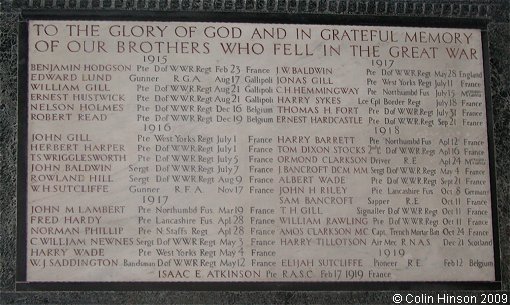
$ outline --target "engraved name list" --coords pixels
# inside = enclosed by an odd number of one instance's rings
[[[193,22],[31,21],[29,27],[26,181],[26,265],[28,282],[144,281],[149,282],[262,282],[495,281],[487,120],[480,30],[468,29]]]

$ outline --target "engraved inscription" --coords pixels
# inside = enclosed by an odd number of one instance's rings
[[[29,21],[27,186],[27,281],[267,282],[493,281],[495,277],[486,107],[480,30],[465,29],[233,23],[79,21]]]

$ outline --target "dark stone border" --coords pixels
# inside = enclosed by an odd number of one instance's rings
[[[484,18],[500,22],[508,22],[510,17],[508,13],[510,2],[506,0],[452,0],[448,1],[434,0],[399,0],[395,1],[389,0],[7,0],[0,8],[6,11],[24,9],[71,9],[75,10],[88,9],[135,10],[180,11],[227,12],[262,13],[304,13],[346,15],[401,16],[472,18]]]
[[[16,258],[15,254],[16,236],[16,189],[17,157],[17,47],[17,25],[18,15],[14,13],[0,13],[0,292],[3,290],[12,290],[15,279],[15,266]],[[0,294],[0,304],[2,301],[2,295]]]
[[[489,25],[488,29],[489,41],[489,51],[491,75],[491,97],[493,104],[494,124],[493,128],[494,132],[494,139],[496,166],[496,181],[499,221],[502,281],[504,290],[510,291],[510,23],[495,23]]]
[[[18,21],[21,17],[21,10],[27,9],[113,11],[120,11],[128,15],[131,11],[205,12],[310,14],[333,16],[374,16],[448,18],[474,19],[488,22],[489,51],[491,74],[491,92],[494,116],[494,133],[501,258],[502,289],[510,295],[510,7],[510,0],[401,0],[397,1],[385,0],[8,0],[0,2],[0,304],[55,304],[59,303],[88,304],[164,304],[172,303],[195,304],[359,304],[391,304],[392,292],[198,292],[175,291],[139,292],[15,292],[16,236],[17,103],[17,49]],[[449,295],[480,295],[480,292],[447,291]],[[435,294],[431,290],[427,295]],[[417,290],[416,294],[425,293]]]

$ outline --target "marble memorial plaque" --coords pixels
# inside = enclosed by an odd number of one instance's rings
[[[82,21],[31,20],[28,24],[26,115],[26,184],[25,265],[27,282],[304,282],[488,282],[497,281],[491,188],[490,143],[481,31],[476,29],[202,22]]]

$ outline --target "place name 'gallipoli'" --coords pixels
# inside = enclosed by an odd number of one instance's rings
[[[246,96],[245,98],[245,102],[248,103],[254,103],[259,104],[262,106],[264,106],[266,104],[273,104],[274,102],[273,97],[267,97],[263,98],[258,96]]]
[[[273,83],[273,79],[271,76],[267,77],[253,76],[245,76],[244,81],[247,83],[256,84],[260,84],[262,85],[267,84],[271,84]]]
[[[261,87],[254,85],[248,85],[243,89],[248,93],[255,93],[260,95],[271,94],[274,92],[273,87]]]

